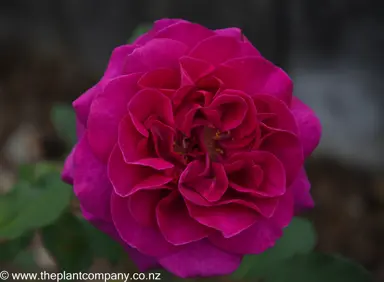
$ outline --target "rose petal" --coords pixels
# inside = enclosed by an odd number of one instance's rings
[[[276,223],[268,219],[259,218],[252,226],[237,235],[230,238],[226,238],[218,232],[210,236],[209,239],[214,245],[225,251],[238,254],[257,254],[261,253],[270,248],[274,246],[276,241],[282,236],[282,229],[278,227]]]
[[[306,173],[304,169],[305,168],[302,168],[299,173],[297,177],[290,187],[291,192],[292,191],[294,199],[295,207],[295,214],[298,214],[306,210],[310,209],[314,207],[314,202],[312,198],[310,193],[310,189],[311,185],[309,181]]]
[[[183,199],[180,195],[178,191],[174,191],[174,192],[160,201],[156,211],[159,228],[167,241],[174,245],[182,245],[203,239],[208,236],[210,229],[200,224],[192,218],[189,215]]]
[[[222,164],[209,161],[209,164],[204,164],[204,162],[198,161],[194,161],[189,164],[180,177],[180,185],[184,187],[189,187],[186,189],[194,189],[208,201],[211,202],[218,201],[226,191],[228,187],[228,180],[224,168]]]
[[[234,129],[231,133],[232,136],[240,139],[245,137],[251,134],[258,127],[257,118],[257,112],[253,99],[248,95],[242,91],[235,90],[229,89],[227,89],[222,91],[219,95],[225,94],[237,96],[241,97],[245,102],[247,106],[247,109],[244,117],[241,124]]]
[[[201,240],[201,241],[189,244],[182,248],[177,252],[159,259],[159,263],[167,270],[175,274],[180,277],[185,278],[200,276],[206,277],[207,276],[214,276],[230,274],[239,267],[241,260],[241,256],[235,255],[221,250],[213,246],[205,240]]]
[[[306,157],[308,157],[318,145],[320,141],[322,129],[321,124],[319,120],[313,111],[306,105],[297,98],[295,96],[292,101],[291,110],[295,118],[299,128],[300,138],[303,145],[304,155]]]
[[[179,22],[184,22],[184,20],[180,19],[170,19],[164,18],[166,19],[161,19],[154,22],[152,29],[138,37],[133,44],[138,45],[143,45],[147,42],[153,39],[157,32],[161,31],[161,30],[166,28]]]
[[[170,93],[169,90],[173,90],[174,91],[180,87],[180,75],[178,71],[170,69],[157,69],[146,73],[142,76],[138,82],[138,85],[142,88],[153,88],[158,90],[163,93]]]
[[[158,229],[154,229],[153,227],[148,227],[142,226],[134,220],[128,208],[128,202],[127,198],[123,198],[112,192],[111,203],[111,215],[116,228],[121,238],[129,245],[145,255],[154,256],[164,256],[176,251],[177,248],[166,241]]]
[[[164,189],[152,190],[141,190],[131,195],[128,199],[128,207],[132,217],[142,226],[157,228],[156,209],[157,205],[166,193],[169,193],[169,188],[164,187]]]
[[[245,230],[254,224],[258,218],[258,214],[253,210],[247,207],[237,204],[230,204],[218,206],[205,207],[203,206],[198,206],[190,202],[187,202],[187,206],[191,217],[200,223],[208,227],[213,228],[221,232],[225,238],[228,238],[236,235]]]
[[[253,151],[255,152],[243,153],[239,153],[232,156],[229,162],[225,167],[232,187],[240,192],[246,192],[256,196],[267,197],[275,197],[283,195],[286,190],[286,181],[285,168],[276,156],[268,152],[260,151]],[[261,181],[255,177],[262,177]],[[257,171],[261,169],[261,173]],[[234,166],[236,163],[237,167]]]
[[[177,69],[178,65],[178,59],[186,53],[188,48],[185,44],[175,40],[160,38],[162,39],[154,39],[148,42],[143,46],[135,49],[133,53],[127,56],[125,63],[124,73],[128,73],[143,72],[151,71],[160,68]]]
[[[181,78],[182,86],[190,85],[194,85],[198,80],[208,75],[213,72],[214,68],[214,66],[205,61],[190,57],[185,56],[181,58],[180,57],[181,76],[182,74]]]
[[[294,181],[302,166],[304,161],[303,151],[300,142],[299,138],[295,135],[289,132],[282,131],[280,132],[276,132],[266,136],[262,141],[259,150],[267,151],[273,154],[280,160],[283,165],[285,169],[287,180],[286,185],[289,186]]]
[[[73,185],[74,163],[74,156],[76,148],[76,145],[72,150],[71,152],[66,159],[64,163],[64,167],[61,174],[61,179],[66,183],[70,185]]]
[[[202,60],[210,63],[215,66],[234,58],[248,56],[258,56],[259,52],[248,42],[242,42],[233,37],[223,36],[219,35],[215,35],[204,40],[199,43],[189,52],[188,56]]]
[[[102,88],[100,84],[99,83],[94,86],[88,90],[74,101],[72,105],[75,111],[78,120],[84,125],[88,124],[87,123],[88,118],[91,106],[92,103],[94,98],[102,92]]]
[[[127,112],[127,104],[128,102],[138,90],[137,81],[141,74],[132,74],[125,76],[121,76],[113,80],[106,86],[104,91],[95,98],[92,104],[87,125],[89,142],[95,155],[100,158],[103,162],[107,162],[110,154],[117,141],[118,130],[118,126],[121,120]]]
[[[123,74],[124,64],[126,57],[130,54],[135,50],[136,46],[132,45],[123,45],[114,49],[110,58],[108,66],[106,71],[104,74],[103,80],[108,79],[114,78],[118,76]],[[102,84],[104,83],[103,81]]]
[[[268,94],[274,96],[283,101],[289,106],[292,98],[293,84],[288,75],[281,69],[262,57],[248,56],[250,57],[237,58],[226,62],[218,67],[215,73],[216,76],[223,81],[224,85],[228,88],[240,90],[245,92],[252,96],[259,94]]]
[[[117,146],[112,151],[108,166],[108,175],[116,193],[121,196],[124,197],[131,195],[140,190],[149,190],[158,189],[174,179],[170,176],[166,176],[162,170],[172,167],[167,164],[164,166],[166,162],[159,159],[157,160],[147,160],[143,162],[143,160],[130,164],[125,163],[121,152]]]
[[[143,89],[136,94],[131,100],[128,105],[128,109],[131,116],[132,121],[136,128],[143,136],[148,137],[149,135],[147,128],[150,126],[145,124],[147,120],[151,117],[155,120],[159,120],[168,125],[173,125],[174,121],[173,116],[172,104],[170,99],[159,91],[152,89]]]
[[[242,97],[234,95],[226,94],[221,94],[216,97],[212,102],[209,109],[215,109],[219,111],[220,115],[220,122],[221,124],[219,129],[222,131],[228,131],[233,129],[241,125],[244,119],[248,109],[247,103]]]
[[[84,209],[84,207],[81,207],[82,213],[85,219],[91,223],[95,227],[111,237],[116,241],[120,243],[128,253],[130,257],[138,267],[140,271],[147,271],[151,269],[158,268],[159,266],[157,259],[149,256],[144,255],[124,242],[120,237],[112,221],[104,221],[99,219]]]
[[[140,159],[146,158],[153,157],[153,153],[150,149],[148,143],[148,139],[138,132],[135,126],[132,121],[131,117],[128,113],[121,121],[119,125],[118,132],[118,145],[123,155],[125,162],[134,162]]]
[[[190,48],[196,45],[196,43],[201,41],[211,36],[213,36],[216,34],[212,31],[200,25],[184,21],[185,22],[179,22],[159,31],[155,36],[155,38],[167,38],[179,41],[190,47]]]
[[[255,95],[253,99],[257,109],[257,113],[259,117],[264,114],[271,114],[271,117],[262,121],[265,125],[274,129],[284,130],[289,131],[295,134],[298,134],[298,129],[296,121],[290,110],[287,105],[280,100],[272,96],[268,95]]]
[[[93,214],[98,218],[106,220],[110,219],[110,208],[109,199],[112,191],[112,187],[107,175],[107,167],[95,157],[88,142],[87,134],[86,133],[76,146],[73,160],[75,169],[74,170],[74,191],[77,197],[86,210]]]
[[[293,196],[292,191],[288,190],[287,191],[284,195],[279,198],[279,202],[274,213],[273,217],[271,218],[280,228],[284,228],[288,226],[292,219],[294,215],[294,200]]]

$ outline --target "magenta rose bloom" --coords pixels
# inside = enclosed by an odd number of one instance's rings
[[[314,206],[309,191],[310,186],[303,167],[304,161],[318,144],[321,132],[320,124],[313,111],[292,95],[293,85],[287,74],[264,58],[259,53],[237,28],[213,30],[183,20],[163,19],[155,23],[153,29],[139,38],[131,45],[120,46],[113,51],[108,67],[102,79],[73,103],[77,115],[79,140],[66,162],[62,179],[73,185],[85,218],[97,227],[122,243],[142,271],[155,267],[161,267],[181,277],[225,275],[237,269],[244,255],[260,253],[273,246],[295,213]]]

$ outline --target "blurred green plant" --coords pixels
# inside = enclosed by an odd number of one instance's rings
[[[22,165],[18,172],[18,181],[10,192],[4,195],[0,195],[0,264],[11,263],[25,271],[30,271],[38,268],[35,262],[30,246],[36,234],[39,234],[45,247],[56,262],[59,270],[65,270],[71,272],[88,271],[95,258],[103,258],[113,266],[126,260],[127,256],[123,248],[109,237],[95,228],[79,215],[79,210],[71,205],[75,200],[71,187],[63,183],[60,178],[62,163],[41,162],[31,165]],[[316,234],[311,222],[302,218],[294,218],[290,225],[285,229],[283,237],[278,241],[274,247],[259,255],[245,256],[239,269],[229,277],[219,277],[216,281],[303,282],[367,282],[372,281],[369,273],[362,267],[339,256],[318,253],[314,252],[316,241]],[[52,108],[51,119],[58,135],[67,144],[68,152],[76,142],[76,118],[71,106],[61,104]],[[135,29],[129,42],[133,42],[137,37],[148,30],[151,26],[147,24],[142,24]],[[162,270],[162,280],[171,281],[195,281],[198,279],[179,279]],[[207,278],[201,280],[212,281],[215,279]],[[135,270],[127,268],[127,272]]]
[[[146,23],[144,23],[139,25],[134,29],[132,34],[128,41],[128,43],[132,43],[141,35],[145,33],[151,29],[152,28],[152,24]]]

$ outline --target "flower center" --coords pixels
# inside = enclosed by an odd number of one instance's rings
[[[231,134],[229,131],[225,132],[221,132],[218,130],[208,127],[203,127],[190,137],[188,137],[180,133],[180,138],[175,142],[173,147],[175,152],[179,154],[183,155],[185,162],[188,163],[196,159],[203,158],[207,153],[212,161],[218,161],[220,157],[224,155],[224,151],[220,145],[220,141],[231,139]]]

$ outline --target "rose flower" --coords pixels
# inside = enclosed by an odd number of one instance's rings
[[[156,22],[151,30],[137,39],[133,44],[120,46],[113,51],[106,71],[101,80],[73,103],[77,118],[78,142],[67,159],[62,177],[64,181],[73,185],[85,218],[98,228],[120,242],[142,271],[154,267],[161,267],[181,277],[207,276],[228,274],[237,269],[245,254],[258,254],[273,246],[293,217],[294,213],[314,206],[309,191],[310,186],[303,167],[304,161],[318,144],[321,132],[320,123],[310,108],[292,95],[294,84],[285,72],[264,58],[260,54],[237,28],[214,30],[183,20],[165,19]]]

